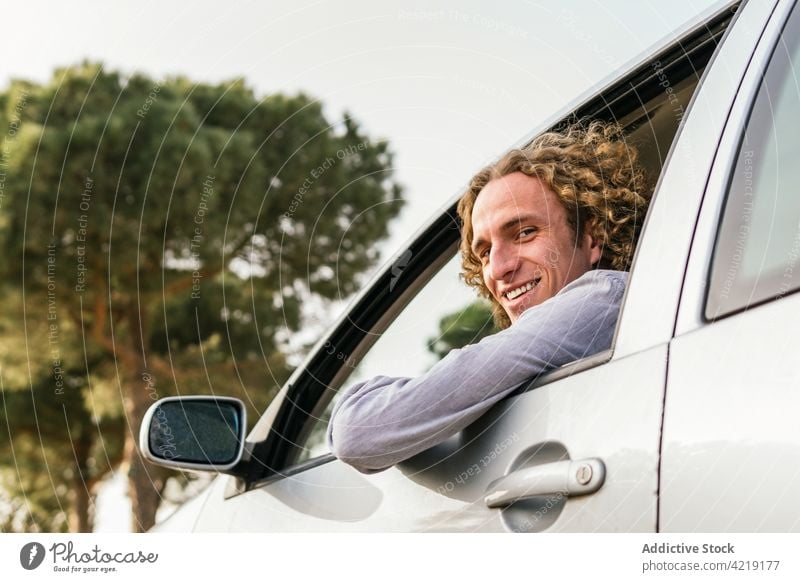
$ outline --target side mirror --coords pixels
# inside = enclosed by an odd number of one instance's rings
[[[156,464],[171,468],[221,472],[235,474],[232,469],[242,460],[246,427],[246,411],[243,403],[236,398],[204,396],[165,397],[152,405],[145,414],[140,431],[140,449],[145,458]]]

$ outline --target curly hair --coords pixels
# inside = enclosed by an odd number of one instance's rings
[[[501,328],[509,327],[511,321],[502,307],[493,297],[484,283],[481,260],[472,252],[473,233],[472,212],[477,196],[490,181],[518,172],[537,178],[556,195],[567,212],[568,222],[580,241],[586,231],[600,244],[602,251],[597,267],[619,270],[629,269],[638,236],[648,203],[644,173],[637,163],[638,154],[635,148],[625,143],[623,132],[619,126],[595,121],[585,127],[575,124],[560,132],[548,132],[540,135],[524,148],[511,150],[496,162],[476,173],[458,204],[457,210],[463,224],[461,244],[462,277],[466,283],[492,302],[495,323]]]

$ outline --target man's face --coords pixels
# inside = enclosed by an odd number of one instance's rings
[[[590,270],[601,257],[601,249],[588,233],[577,242],[575,232],[568,223],[566,211],[555,194],[536,178],[517,172],[489,182],[478,195],[472,211],[473,238],[472,249],[482,264],[484,282],[491,293],[504,309],[513,324],[526,309],[539,304],[552,297],[566,285]]]

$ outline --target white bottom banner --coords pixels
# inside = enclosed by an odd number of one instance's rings
[[[3,581],[16,580],[84,579],[116,581],[169,580],[195,580],[229,582],[235,577],[269,582],[276,580],[389,580],[490,580],[502,576],[540,580],[719,580],[743,580],[794,581],[800,579],[799,534],[567,534],[539,535],[465,534],[84,534],[7,534],[0,536],[0,565]]]

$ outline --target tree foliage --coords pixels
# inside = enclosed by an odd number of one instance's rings
[[[439,325],[439,336],[428,339],[428,349],[440,359],[444,358],[452,349],[457,349],[479,341],[484,338],[495,333],[500,330],[494,325],[490,306],[486,301],[479,300],[470,304],[462,310],[449,314],[441,318]]]
[[[332,124],[319,102],[303,94],[258,96],[241,80],[215,85],[198,83],[179,77],[157,81],[139,73],[128,77],[95,64],[87,63],[55,71],[50,83],[13,82],[0,96],[0,131],[6,131],[0,159],[0,239],[7,259],[0,264],[5,286],[20,296],[21,310],[1,318],[31,340],[34,326],[42,331],[24,365],[30,370],[21,385],[41,387],[41,393],[32,392],[34,405],[57,406],[59,397],[77,393],[69,428],[86,421],[96,430],[100,417],[119,420],[125,428],[122,455],[129,472],[136,530],[151,526],[165,479],[153,466],[142,464],[135,447],[141,415],[155,398],[177,393],[225,393],[245,399],[255,419],[290,372],[281,351],[281,339],[300,328],[310,299],[335,300],[358,289],[361,274],[379,259],[375,243],[388,235],[388,224],[401,210],[400,188],[392,178],[392,155],[386,142],[368,137],[349,115]],[[89,420],[78,421],[81,409]],[[46,438],[58,438],[55,428]]]

